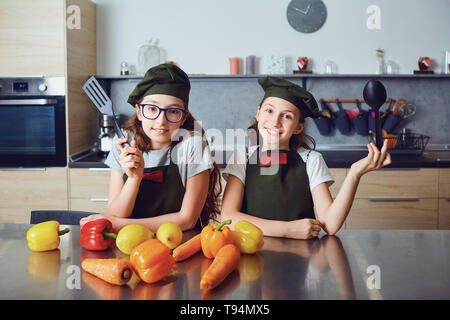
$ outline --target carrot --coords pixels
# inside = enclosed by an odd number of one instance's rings
[[[238,265],[240,258],[240,251],[235,245],[231,244],[227,244],[220,249],[217,254],[212,263],[201,278],[200,285],[200,289],[212,289],[218,286]]]
[[[82,263],[82,269],[87,272],[109,283],[119,285],[123,285],[128,282],[132,275],[132,267],[131,263],[123,260],[114,258],[110,259],[100,259],[91,258],[87,259],[84,259]]]
[[[198,234],[192,238],[177,247],[173,250],[173,257],[176,262],[185,260],[193,255],[201,249],[201,234]]]

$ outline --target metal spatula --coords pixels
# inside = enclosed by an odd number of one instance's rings
[[[112,116],[113,123],[114,129],[119,138],[123,138],[125,137],[123,133],[118,125],[115,115],[113,107],[112,102],[94,76],[91,76],[84,84],[82,87],[83,89],[99,111],[101,114]],[[130,146],[129,143],[124,143],[123,146]]]

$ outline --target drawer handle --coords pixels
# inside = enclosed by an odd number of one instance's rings
[[[95,171],[93,172],[98,171],[111,171],[111,169],[109,168],[89,168],[89,171]]]
[[[108,200],[108,198],[90,198],[90,201],[97,202],[107,202]]]
[[[368,200],[372,202],[418,202],[419,200],[419,198],[369,198]]]

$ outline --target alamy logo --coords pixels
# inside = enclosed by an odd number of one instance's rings
[[[371,290],[376,289],[381,289],[381,271],[379,266],[377,265],[371,265],[367,267],[366,272],[368,274],[370,274],[366,282],[367,288]]]
[[[66,285],[67,289],[71,290],[76,289],[81,289],[81,271],[79,266],[75,265],[69,265],[66,270],[66,274],[70,274],[66,280]]]
[[[75,5],[71,5],[67,7],[67,15],[68,13],[67,20],[67,28],[70,30],[77,29],[81,29],[81,11],[79,6]]]
[[[366,23],[369,30],[380,30],[381,28],[381,10],[379,6],[375,5],[371,5],[367,7],[366,12],[369,16]]]

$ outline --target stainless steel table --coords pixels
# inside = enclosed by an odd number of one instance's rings
[[[87,257],[123,257],[122,253],[115,248],[104,252],[87,251],[79,245],[79,226],[70,226],[72,232],[62,236],[59,249],[48,252],[33,252],[27,248],[26,232],[31,225],[3,224],[0,228],[0,299],[193,299],[228,299],[232,300],[251,299],[284,299],[450,299],[450,230],[341,230],[336,237],[322,234],[318,240],[295,240],[265,237],[264,249],[256,255],[243,255],[239,267],[217,288],[211,291],[201,291],[199,285],[202,271],[206,270],[210,262],[199,253],[184,262],[176,263],[172,274],[156,284],[146,284],[134,274],[128,285],[122,287],[111,285],[81,270],[80,261]],[[186,239],[193,236],[193,231],[183,234]]]

